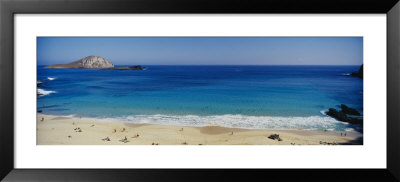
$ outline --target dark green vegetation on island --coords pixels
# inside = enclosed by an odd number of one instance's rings
[[[144,70],[144,68],[142,66],[138,65],[134,66],[126,67],[118,67],[110,68],[107,70]]]

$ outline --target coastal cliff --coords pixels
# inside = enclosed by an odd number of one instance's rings
[[[47,66],[44,68],[114,68],[114,64],[111,62],[99,56],[89,56],[70,63],[64,64],[56,64]]]
[[[351,76],[361,78],[362,80],[363,76],[363,66],[362,64],[358,72],[354,72],[350,74]]]

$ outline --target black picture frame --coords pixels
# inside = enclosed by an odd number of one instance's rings
[[[300,181],[359,181],[363,180],[382,181],[400,181],[400,114],[399,109],[400,100],[399,96],[400,86],[400,3],[396,0],[388,0],[384,1],[374,0],[305,0],[301,1],[285,0],[246,1],[238,0],[221,0],[217,1],[205,0],[117,0],[19,0],[0,0],[0,102],[1,106],[0,113],[0,179],[7,181],[156,181],[211,181],[232,179],[248,181],[254,177],[259,177],[259,180]],[[25,14],[29,13],[66,13],[70,14],[105,13],[204,13],[236,13],[240,14],[259,13],[380,13],[387,15],[387,169],[230,169],[132,169],[14,169],[14,18],[13,14]]]

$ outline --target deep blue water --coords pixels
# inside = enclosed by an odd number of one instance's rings
[[[41,90],[54,92],[37,98],[37,110],[42,110],[44,114],[67,115],[102,118],[116,118],[134,122],[189,125],[219,124],[219,125],[249,128],[287,128],[324,129],[343,130],[350,127],[320,113],[322,111],[345,104],[362,112],[363,104],[363,80],[344,75],[358,70],[359,66],[156,66],[150,65],[145,71],[129,70],[73,69],[44,69],[43,66],[38,66],[37,80],[42,82]]]

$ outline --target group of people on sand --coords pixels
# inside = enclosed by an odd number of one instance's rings
[[[124,139],[119,140],[122,142],[125,143],[129,142],[129,141],[125,135]]]
[[[77,132],[82,132],[82,129],[79,127],[74,129],[76,133]]]
[[[126,136],[122,139],[118,141],[125,143],[129,142],[129,141]],[[111,139],[107,136],[108,137],[101,139],[104,141],[111,141]],[[130,138],[138,138],[140,135],[138,133],[136,134],[132,137]],[[125,131],[125,128],[124,128],[120,131],[123,132]],[[116,131],[116,129],[114,129],[113,132],[114,134]]]
[[[111,141],[109,137],[105,137],[107,138],[101,139],[104,141]]]

